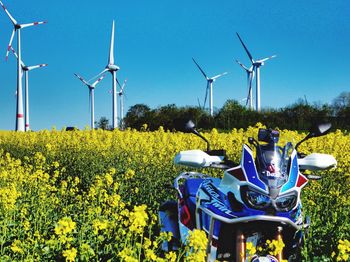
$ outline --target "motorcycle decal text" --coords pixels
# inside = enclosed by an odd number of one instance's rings
[[[229,210],[221,200],[222,198],[218,191],[209,180],[205,180],[201,185],[202,190],[209,195],[211,199],[206,203],[205,204],[206,207],[211,210],[214,209],[213,212],[215,209],[221,212],[223,214],[218,214],[229,218],[233,218],[237,217],[231,212],[233,211]]]

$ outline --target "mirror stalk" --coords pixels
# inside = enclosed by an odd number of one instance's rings
[[[207,151],[210,151],[210,144],[208,140],[203,136],[195,129],[193,129],[192,133],[198,136],[204,140],[207,144]]]

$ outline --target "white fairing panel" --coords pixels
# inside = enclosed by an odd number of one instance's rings
[[[300,169],[315,171],[318,170],[323,170],[332,168],[337,166],[337,162],[335,158],[331,155],[327,154],[313,153],[311,154],[306,156],[306,157],[299,159],[298,160],[299,165]]]
[[[215,156],[211,156],[204,152],[205,151],[197,150],[190,150],[186,151],[182,151],[176,155],[174,159],[174,163],[178,165],[183,165],[193,167],[208,167],[212,164],[218,164],[222,161],[223,157]]]

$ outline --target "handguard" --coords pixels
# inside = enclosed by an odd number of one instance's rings
[[[309,155],[308,155],[303,158],[298,159],[299,168],[302,170],[310,170],[312,171],[329,169],[337,166],[337,162],[335,158],[331,155],[327,154],[313,153]]]
[[[199,168],[208,167],[209,167],[214,164],[219,164],[224,160],[224,156],[212,156],[201,150],[190,150],[186,151],[182,151],[175,156],[174,161],[175,164]]]

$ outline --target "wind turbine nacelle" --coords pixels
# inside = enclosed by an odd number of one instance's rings
[[[113,64],[109,64],[106,68],[110,70],[111,71],[118,71],[120,68],[118,66]]]
[[[262,61],[255,61],[253,65],[256,67],[259,67],[264,65],[264,62]]]

